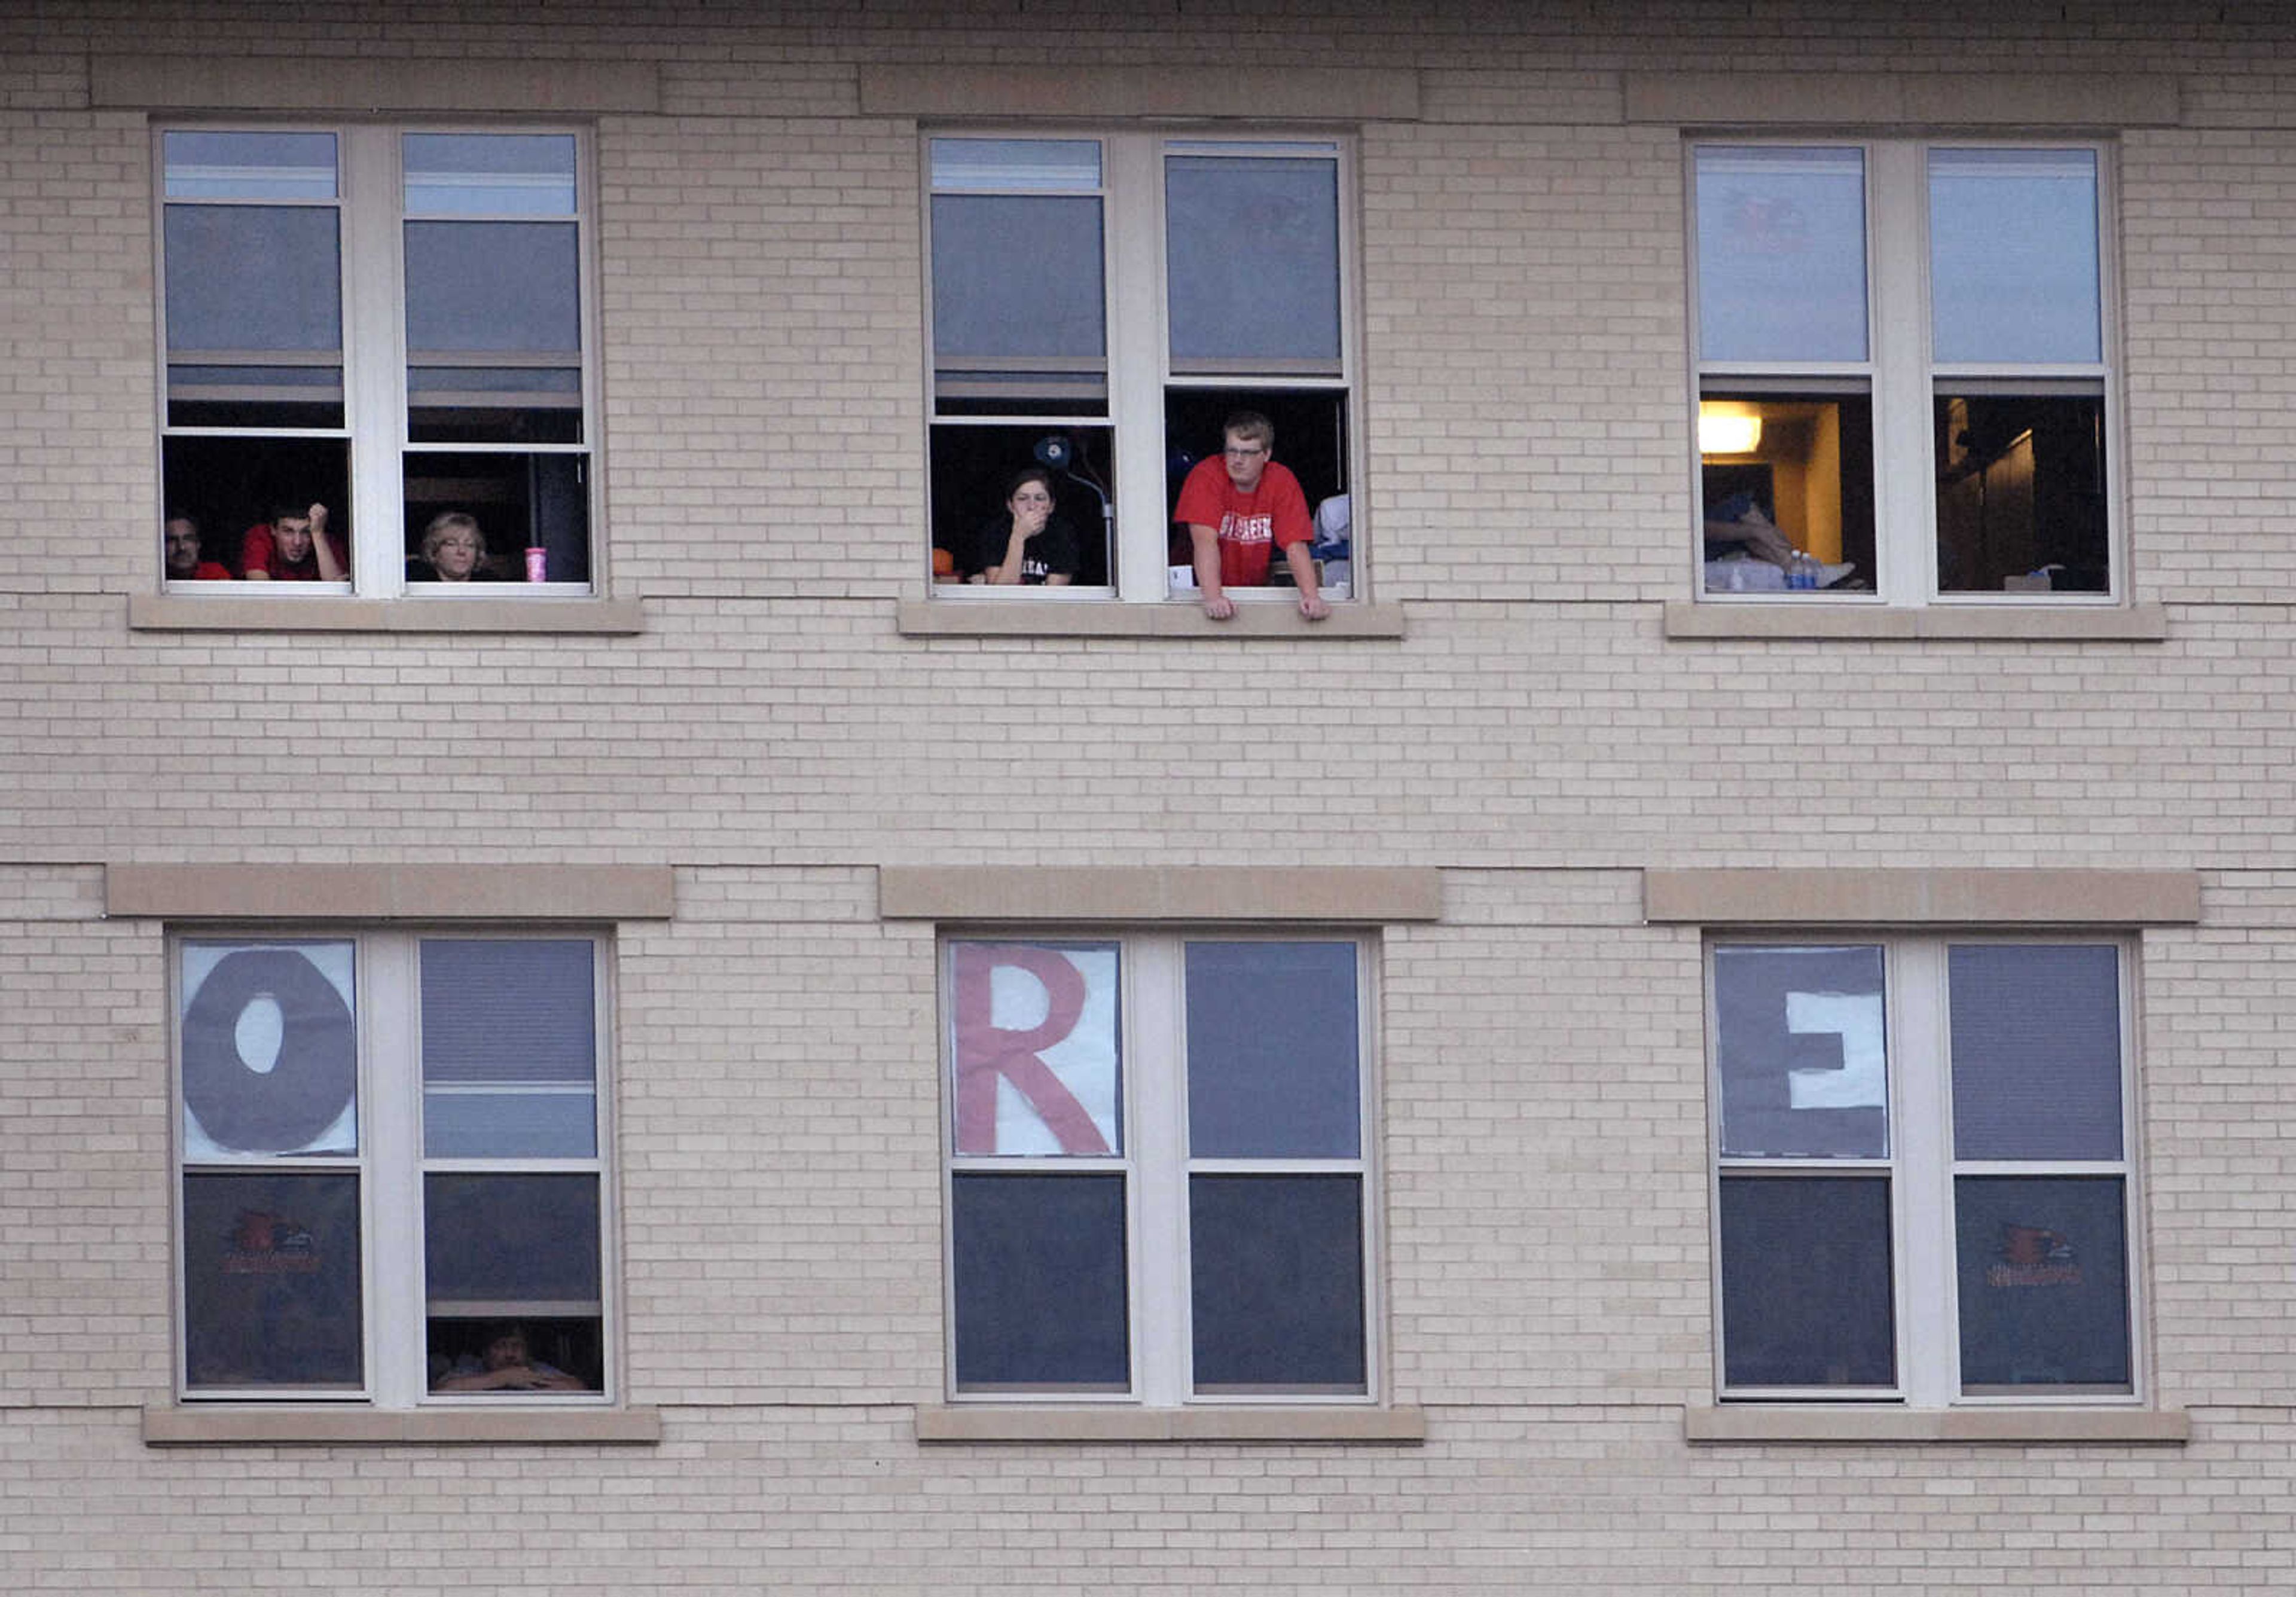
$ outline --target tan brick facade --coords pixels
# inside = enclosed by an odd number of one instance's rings
[[[2284,1040],[2296,1017],[2296,516],[2287,499],[2296,451],[2296,25],[2276,8],[2147,4],[1884,9],[1800,3],[1349,7],[500,5],[55,3],[0,12],[0,1590],[97,1592],[1780,1591],[2282,1592],[2296,1577],[2296,1090]],[[880,870],[959,866],[1422,871],[1440,888],[1431,919],[1382,898],[1374,939],[1378,1396],[1402,1439],[921,1441],[948,1406],[937,922],[884,911]],[[634,867],[673,880],[668,913],[578,884],[532,913],[611,931],[616,1419],[453,1437],[376,1413],[332,1435],[216,1440],[176,1394],[168,936],[201,918],[106,897],[122,866]],[[2198,913],[2105,893],[2135,954],[2143,1402],[2117,1435],[2017,1417],[1992,1441],[1915,1438],[1886,1417],[1828,1440],[1695,1439],[1717,1391],[1702,926],[1646,912],[1644,872],[1786,868],[2149,873],[2198,888]],[[1146,106],[1215,77],[1235,51],[1414,112],[1296,123],[1352,151],[1362,586],[1376,636],[1111,622],[1110,636],[936,635],[899,617],[929,600],[925,219],[918,119],[868,106],[906,68],[1092,68]],[[246,122],[279,114],[445,124],[507,111],[594,129],[601,594],[637,620],[538,632],[488,622],[206,625],[160,584],[153,124]],[[1819,96],[1825,135],[2056,132],[2110,149],[2123,602],[2082,635],[2020,635],[2015,618],[1696,636],[1684,126],[1651,119],[1726,69],[1747,82],[1725,126],[1775,135]],[[492,921],[416,893],[389,918]]]

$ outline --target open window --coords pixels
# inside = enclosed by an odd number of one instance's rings
[[[945,598],[1064,586],[1075,595],[1152,601],[1190,596],[1185,535],[1171,516],[1188,471],[1220,455],[1226,416],[1254,410],[1275,423],[1275,459],[1296,475],[1311,508],[1327,506],[1316,540],[1321,584],[1333,599],[1353,594],[1350,293],[1347,152],[1336,141],[1168,138],[1138,134],[1099,137],[931,136],[926,145],[932,317],[932,416],[929,452],[934,588]],[[1047,471],[1058,527],[1041,533],[1019,527],[1007,495],[1018,475],[1033,467]],[[1014,536],[1059,552],[1049,561],[1004,559]],[[1268,586],[1287,580],[1275,561]]]
[[[1706,594],[1878,595],[1894,603],[2042,594],[2110,597],[2114,594],[2103,153],[2095,147],[1976,147],[1889,143],[1815,145],[1693,145],[1702,577]]]
[[[594,417],[584,141],[575,131],[407,131],[364,127],[324,130],[171,128],[160,134],[165,398],[161,430],[162,499],[172,530],[197,529],[196,561],[173,537],[165,577],[172,590],[202,593],[211,582],[271,580],[287,591],[441,597],[478,591],[582,594],[594,589]],[[439,517],[455,517],[455,553],[439,560]]]

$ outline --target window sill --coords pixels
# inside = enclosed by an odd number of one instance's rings
[[[898,604],[896,630],[903,636],[999,637],[1283,637],[1294,639],[1396,639],[1406,635],[1402,605],[1346,602],[1332,603],[1328,618],[1313,623],[1301,618],[1292,602],[1239,602],[1234,618],[1224,621],[1210,620],[1195,602],[1134,603],[1112,601],[909,601]]]
[[[920,1443],[1159,1443],[1233,1442],[1415,1445],[1425,1442],[1425,1411],[1414,1405],[1390,1407],[1317,1407],[1210,1406],[1169,1409],[1109,1405],[1030,1406],[985,1405],[920,1405],[915,1412],[915,1435]]]
[[[1692,1444],[1792,1443],[1831,1445],[1953,1444],[2030,1445],[2070,1444],[2183,1445],[2192,1438],[2189,1414],[2185,1411],[2136,1408],[1972,1408],[1923,1410],[1879,1405],[1725,1405],[1688,1406],[1684,1411],[1685,1439]]]
[[[201,597],[137,594],[129,597],[128,625],[131,631],[448,634],[638,635],[645,629],[639,602],[595,599],[471,600],[439,601],[233,596]]]
[[[357,1406],[217,1406],[152,1404],[143,1411],[143,1441],[149,1446],[236,1445],[658,1445],[661,1439],[660,1413],[655,1408],[552,1407],[513,1408],[499,1406],[382,1411]]]
[[[2165,609],[2161,605],[2051,607],[2029,604],[1904,607],[1836,604],[1800,601],[1773,603],[1717,603],[1672,600],[1665,605],[1664,635],[1669,639],[1802,640],[1806,639],[2161,642],[2167,637]]]

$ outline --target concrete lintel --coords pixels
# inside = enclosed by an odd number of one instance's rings
[[[674,909],[674,872],[668,865],[172,864],[121,863],[105,866],[105,912],[108,916],[191,920],[521,920],[611,921],[669,919]]]
[[[2196,923],[2201,913],[2199,874],[2188,870],[2065,868],[1753,868],[1651,869],[1644,872],[1644,917],[1649,922],[1713,925],[2020,925],[2115,926]]]
[[[2169,75],[2062,73],[1753,72],[1718,71],[1627,72],[1623,97],[1627,122],[1691,127],[1991,127],[2108,131],[2130,127],[2176,127],[2182,119],[2179,85]]]
[[[865,115],[942,119],[1067,119],[1101,120],[1160,118],[1312,121],[1328,123],[1416,119],[1421,94],[1416,72],[1406,69],[1226,68],[1212,72],[1195,66],[952,65],[942,61],[865,65],[859,70],[859,101]]]
[[[1144,922],[1215,921],[1293,921],[1370,923],[1437,921],[1441,913],[1441,872],[1431,868],[1210,866],[1022,867],[1017,866],[882,867],[879,872],[880,913],[886,919]]]
[[[662,107],[659,66],[652,61],[481,58],[464,55],[414,59],[330,58],[295,54],[97,54],[89,62],[91,102],[97,109],[209,111],[429,112],[541,116],[658,112]]]

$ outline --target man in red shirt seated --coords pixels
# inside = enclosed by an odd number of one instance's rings
[[[229,580],[232,573],[221,563],[202,559],[201,534],[197,521],[189,516],[176,515],[167,519],[163,530],[166,577],[170,580]]]
[[[323,504],[312,504],[306,511],[282,505],[267,522],[250,527],[242,538],[242,577],[250,581],[348,581],[348,559],[327,531],[328,510]]]
[[[1233,617],[1235,607],[1226,587],[1265,586],[1274,548],[1281,548],[1297,592],[1299,613],[1310,621],[1326,618],[1330,609],[1321,596],[1309,548],[1313,529],[1305,496],[1294,474],[1271,459],[1274,426],[1264,414],[1241,410],[1226,418],[1224,456],[1198,463],[1185,481],[1173,518],[1189,528],[1195,575],[1205,616],[1217,620]]]

